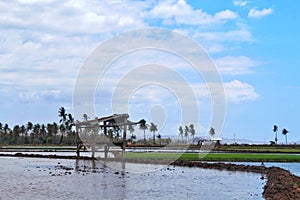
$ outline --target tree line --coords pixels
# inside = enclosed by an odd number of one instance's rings
[[[2,124],[0,121],[0,144],[5,145],[70,145],[75,144],[75,140],[76,134],[72,127],[75,126],[74,119],[71,113],[66,113],[65,107],[61,107],[58,112],[60,119],[58,123],[55,122],[51,123],[43,124],[28,122],[24,125],[14,125],[13,127],[9,127],[8,123]]]
[[[156,135],[156,133],[158,130],[158,129],[157,125],[152,122],[151,121],[150,125],[145,123],[147,122],[144,119],[144,123],[140,123],[138,128],[142,131],[143,131],[143,141],[138,140],[137,143],[149,144],[153,144],[153,145],[157,144],[156,139],[156,137],[159,141],[159,143],[160,145],[162,140],[161,135],[161,134]],[[135,141],[137,137],[134,134],[135,128],[131,125],[128,126],[128,131],[130,132],[131,136],[131,142],[133,142]],[[153,135],[152,134],[152,139],[148,139],[147,141],[146,134],[146,130],[149,130]]]
[[[188,143],[189,139],[189,136],[192,136],[192,141],[194,141],[194,137],[196,133],[195,129],[193,124],[189,124],[191,125],[185,125],[184,128],[181,126],[179,126],[178,133],[181,138],[182,143],[184,142],[184,138],[185,138],[185,142]]]
[[[4,124],[0,122],[0,145],[75,145],[77,135],[74,129],[75,125],[75,120],[71,113],[67,113],[64,107],[60,107],[58,111],[59,122],[56,122],[44,124],[28,122],[27,124],[21,125],[15,125],[11,127],[6,123]],[[138,128],[143,131],[144,135],[143,142],[140,140],[136,141],[136,135],[133,134],[135,130],[133,126],[128,126],[128,130],[131,135],[129,141],[141,143],[146,144],[157,144],[156,137],[159,141],[160,145],[162,141],[160,134],[156,135],[156,133],[158,130],[157,125],[152,122],[147,125],[145,120],[144,123],[140,123]],[[118,138],[122,135],[120,133],[121,129],[116,128],[108,131],[109,136]],[[147,140],[146,135],[146,130],[149,130],[153,135],[152,140]],[[88,121],[89,117],[85,114],[83,116],[83,120]]]
[[[189,143],[189,140],[191,136],[192,138],[192,144],[194,141],[194,136],[195,138],[196,131],[194,127],[194,124],[189,124],[191,125],[186,125],[183,127],[184,126],[179,126],[178,133],[178,134],[181,138],[181,142],[183,143],[186,142],[184,143]],[[211,137],[214,138],[214,137],[216,133],[214,128],[212,127],[211,126],[208,132]],[[185,137],[185,142],[184,140]]]

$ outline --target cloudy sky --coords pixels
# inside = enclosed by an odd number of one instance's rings
[[[88,57],[99,45],[121,33],[139,28],[152,27],[166,28],[185,35],[201,45],[215,63],[224,83],[226,99],[226,116],[222,136],[231,139],[234,134],[239,138],[250,139],[258,141],[268,141],[274,139],[272,131],[273,125],[277,124],[280,130],[286,128],[290,131],[289,141],[300,141],[299,113],[300,91],[299,75],[300,29],[297,22],[300,18],[299,5],[296,1],[230,0],[199,1],[175,0],[154,1],[100,0],[89,1],[27,0],[14,0],[10,1],[0,1],[0,103],[0,122],[11,124],[25,124],[29,121],[43,123],[58,121],[57,113],[59,107],[64,106],[68,112],[73,112],[73,91],[77,76]],[[167,66],[174,66],[182,76],[194,90],[201,115],[200,125],[197,130],[198,134],[205,134],[210,125],[211,102],[203,79],[192,76],[192,71],[185,71],[188,67],[176,57],[160,52],[140,51],[117,60],[107,73],[108,78],[98,85],[95,94],[96,116],[112,114],[109,108],[114,82],[120,73],[124,75],[129,72],[128,61],[136,66],[151,63],[156,63]],[[143,115],[149,122],[164,116],[169,123],[161,130],[161,134],[176,134],[181,121],[176,114],[181,109],[174,95],[159,85],[150,85],[136,90],[128,100],[131,115],[135,121]],[[101,84],[106,85],[105,90],[101,89]],[[143,56],[143,61],[136,59]],[[278,140],[284,141],[281,135]]]

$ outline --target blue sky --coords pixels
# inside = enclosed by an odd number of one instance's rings
[[[276,123],[281,131],[284,127],[290,131],[289,142],[300,141],[299,114],[300,91],[299,76],[300,29],[298,25],[300,1],[290,1],[261,0],[253,1],[236,0],[162,1],[129,1],[123,0],[101,1],[68,1],[48,0],[44,1],[30,0],[16,0],[12,1],[0,1],[0,93],[1,99],[0,110],[0,122],[11,124],[25,124],[29,121],[40,123],[58,121],[57,112],[59,107],[64,106],[68,112],[73,112],[72,95],[76,78],[84,62],[95,48],[108,39],[118,34],[134,29],[146,27],[159,27],[177,31],[191,38],[203,47],[216,64],[224,82],[226,98],[226,115],[222,137],[231,138],[235,132],[236,137],[258,141],[268,141],[273,139],[272,127]],[[152,112],[158,118],[162,116],[158,113],[163,113],[171,122],[159,131],[163,134],[176,134],[180,120],[175,117],[179,106],[166,103],[174,100],[171,94],[162,96],[163,90],[159,91],[155,85],[136,92],[130,100],[131,116],[135,120]],[[203,80],[193,79],[189,81],[198,94],[200,111],[204,118],[197,130],[199,135],[206,134],[209,127],[210,109],[211,104],[207,99],[207,95],[203,88]],[[107,108],[110,102],[110,92],[101,90],[100,85],[95,93],[97,116],[111,114]],[[126,60],[120,59],[115,65],[115,73],[119,67],[126,64]],[[175,58],[169,61],[182,69],[186,69]],[[179,71],[183,76],[192,77],[192,72]],[[147,52],[139,52],[130,59],[141,55],[147,58]],[[108,82],[118,75],[112,73],[109,80],[103,80]],[[162,112],[160,106],[166,106]],[[143,105],[136,100],[143,100]],[[278,140],[283,141],[281,134]],[[163,60],[165,55],[159,54]],[[149,116],[144,117],[149,121]]]

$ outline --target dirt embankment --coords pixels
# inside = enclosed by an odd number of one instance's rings
[[[13,154],[1,154],[0,152],[0,158],[1,156],[4,157],[26,157],[37,158],[41,158],[58,159],[77,159],[78,157],[76,156],[71,156],[55,155],[50,155],[34,154],[17,153]],[[94,159],[90,157],[86,157],[82,156],[78,158],[82,160],[94,160]]]
[[[267,183],[264,188],[263,196],[268,200],[274,200],[293,199],[300,199],[300,178],[292,174],[288,171],[281,168],[275,167],[269,167],[267,171],[267,176],[268,180]]]

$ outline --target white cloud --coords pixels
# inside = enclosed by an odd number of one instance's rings
[[[202,32],[204,33],[199,32],[194,35],[194,37],[198,38],[205,41],[213,41],[224,42],[235,41],[248,42],[252,42],[253,40],[252,33],[248,30],[244,28],[236,30],[231,30],[224,32]]]
[[[224,84],[225,92],[227,101],[233,103],[238,103],[246,101],[251,101],[255,100],[260,97],[258,96],[260,95],[255,92],[255,88],[251,85],[246,83],[244,83],[238,80],[234,80],[230,82]]]
[[[225,11],[221,11],[215,14],[215,16],[214,16],[216,20],[232,19],[236,19],[238,16],[236,13],[230,10],[223,10]]]
[[[265,8],[261,10],[256,9],[258,8],[254,8],[250,10],[248,14],[248,17],[251,18],[261,18],[268,15],[272,14],[273,10],[272,8]]]
[[[194,9],[184,1],[167,1],[158,3],[149,13],[149,8],[154,5],[152,1],[141,2],[121,1],[117,2],[105,1],[98,2],[68,1],[62,3],[56,0],[49,0],[40,2],[35,0],[27,1],[21,0],[15,1],[0,2],[0,11],[2,14],[0,18],[1,29],[0,34],[0,43],[1,47],[0,54],[0,83],[12,83],[21,85],[32,86],[50,85],[56,87],[63,87],[63,85],[71,85],[70,82],[76,76],[78,69],[91,51],[102,41],[113,34],[134,28],[146,26],[145,21],[150,12],[157,13],[157,17],[162,17],[164,9],[171,9],[166,13],[166,17],[175,18],[184,23],[188,23],[192,19],[196,19],[195,23],[215,23],[237,18],[237,14],[229,10],[225,10],[212,15],[205,12],[200,9],[196,10]],[[222,33],[219,33],[211,39],[216,41],[210,50],[216,52],[224,50],[223,46],[217,42],[219,37],[224,34],[227,40],[248,40],[249,34],[246,30],[235,30]]]
[[[47,98],[48,100],[50,99],[52,100],[60,98],[62,92],[59,90],[42,90],[38,91],[23,91],[19,92],[18,97],[22,100],[20,101],[33,102],[38,101],[38,100]]]
[[[38,3],[43,4],[47,4],[53,2],[53,0],[46,0],[42,1],[36,0],[18,0],[19,3],[24,4],[34,4]]]
[[[6,3],[2,3],[0,10],[2,14],[0,18],[0,23],[10,28],[31,29],[34,31],[70,34],[94,34],[106,32],[117,32],[121,30],[133,28],[140,26],[144,26],[143,20],[141,17],[141,12],[147,4],[145,3],[139,3],[135,4],[129,1],[121,4],[112,4],[107,1],[96,2],[72,1],[67,1],[63,3],[53,0],[54,1],[49,1],[41,3],[34,2],[26,2],[31,4],[30,5],[24,4],[16,4],[12,2]]]
[[[236,56],[238,57],[230,56],[227,56],[223,57],[215,59],[215,62],[219,70],[222,74],[237,75],[253,73],[253,69],[252,71],[251,68],[256,66],[259,65],[259,62],[253,60],[248,57],[244,56]]]
[[[255,92],[255,88],[251,85],[247,83],[237,80],[232,80],[234,81],[226,82],[221,83],[223,84],[226,100],[227,103],[239,103],[256,100],[259,96],[260,95]],[[201,99],[210,99],[211,97],[209,93],[214,91],[209,91],[206,84],[202,83],[200,84],[193,84],[192,87],[197,93],[201,94]],[[208,85],[216,91],[220,90],[220,84],[212,83],[208,83]],[[214,94],[217,95],[219,94]]]
[[[238,16],[236,13],[230,10],[226,10],[218,12],[213,15],[203,11],[202,9],[196,9],[192,8],[189,4],[187,4],[185,0],[181,0],[175,1],[168,0],[159,3],[152,9],[151,9],[149,13],[149,17],[163,19],[165,24],[172,24],[176,23],[176,24],[199,25],[205,25],[217,23],[221,23],[225,21],[237,18]]]
[[[0,17],[0,44],[1,48],[0,53],[0,84],[11,84],[28,89],[31,88],[32,94],[29,92],[18,97],[34,97],[35,91],[42,88],[45,89],[48,87],[59,89],[66,91],[71,91],[79,68],[88,55],[99,43],[113,34],[134,28],[145,26],[141,13],[148,5],[144,2],[138,2],[136,3],[128,1],[121,3],[106,1],[96,2],[70,1],[61,2],[56,0],[38,1],[34,0],[28,1],[21,0],[19,1],[12,1],[0,2],[0,12],[2,13]]]
[[[203,44],[204,48],[208,51],[207,52],[211,53],[215,53],[222,52],[228,50],[224,45],[213,42],[214,43]]]
[[[139,76],[134,76],[129,79],[127,79],[120,84],[119,79],[117,76],[103,80],[103,86],[98,88],[97,94],[109,94],[105,100],[110,106],[112,95],[118,91],[122,93],[117,93],[118,101],[128,104],[128,99],[122,99],[127,98],[125,94],[126,94],[134,88],[137,91],[139,91],[139,97],[132,94],[135,101],[141,104],[147,104],[151,103],[158,104],[174,104],[174,100],[169,97],[175,95],[177,99],[187,104],[193,104],[193,98],[196,98],[198,103],[200,104],[204,103],[206,105],[211,97],[210,91],[214,93],[215,97],[222,98],[220,90],[221,89],[220,84],[212,83],[205,83],[201,80],[195,81],[193,76],[186,77],[182,73],[177,75],[182,76],[187,80],[183,81],[172,74],[167,73],[163,70],[158,70],[149,72],[141,71],[139,72]],[[234,79],[233,81],[221,83],[223,85],[226,99],[228,103],[238,103],[256,99],[260,96],[255,92],[255,88],[251,85]],[[141,80],[146,81],[148,85],[140,85]],[[186,88],[192,89],[195,96],[189,94],[189,90]],[[213,90],[209,91],[208,86]],[[175,93],[171,93],[172,89]],[[121,107],[125,107],[125,105],[121,105]],[[140,77],[146,77],[144,78],[138,78]],[[117,82],[120,85],[116,85]]]
[[[233,3],[235,6],[239,6],[243,7],[247,5],[249,2],[249,1],[238,0],[234,0]]]
[[[70,0],[62,2],[57,0],[49,0],[43,1],[33,0],[27,1],[23,0],[15,1],[0,1],[0,79],[1,91],[6,97],[5,101],[13,100],[23,102],[35,102],[39,101],[46,102],[71,102],[71,94],[78,71],[89,54],[104,40],[124,31],[152,25],[164,27],[160,20],[164,23],[176,24],[176,28],[186,31],[187,35],[192,35],[201,41],[208,41],[211,52],[220,52],[226,50],[224,42],[231,45],[235,42],[247,42],[252,41],[252,33],[245,27],[241,27],[233,22],[229,27],[225,27],[225,23],[236,20],[240,17],[234,11],[226,10],[215,13],[209,13],[199,9],[195,9],[184,0],[174,1],[162,1],[158,3],[151,0],[147,1],[131,1],[127,0],[103,1],[76,1]],[[175,59],[172,60],[152,54],[153,60],[161,60],[163,64],[174,67],[178,70],[179,74],[190,78],[194,76],[188,72],[187,68]],[[150,95],[149,99],[159,103],[170,96],[164,96],[164,91],[146,91]],[[246,98],[243,90],[233,90],[235,95],[229,97],[236,102],[245,101],[252,98]],[[203,90],[198,95],[200,99],[209,97],[205,84]],[[149,60],[141,60],[141,64],[148,64]],[[228,72],[232,69],[222,66],[224,71]],[[101,98],[107,98],[111,92],[106,96],[101,92]],[[241,88],[249,85],[239,82]],[[241,69],[242,73],[253,65]],[[169,75],[160,78],[170,80]],[[205,25],[216,25],[211,32],[211,26]],[[179,94],[184,96],[184,88]],[[194,83],[190,83],[192,87],[196,87]],[[111,76],[110,82],[116,77]],[[191,101],[187,97],[186,102]],[[227,87],[232,88],[233,84]],[[151,20],[156,22],[151,24]],[[194,29],[190,33],[189,29]],[[157,77],[157,73],[152,76]]]

